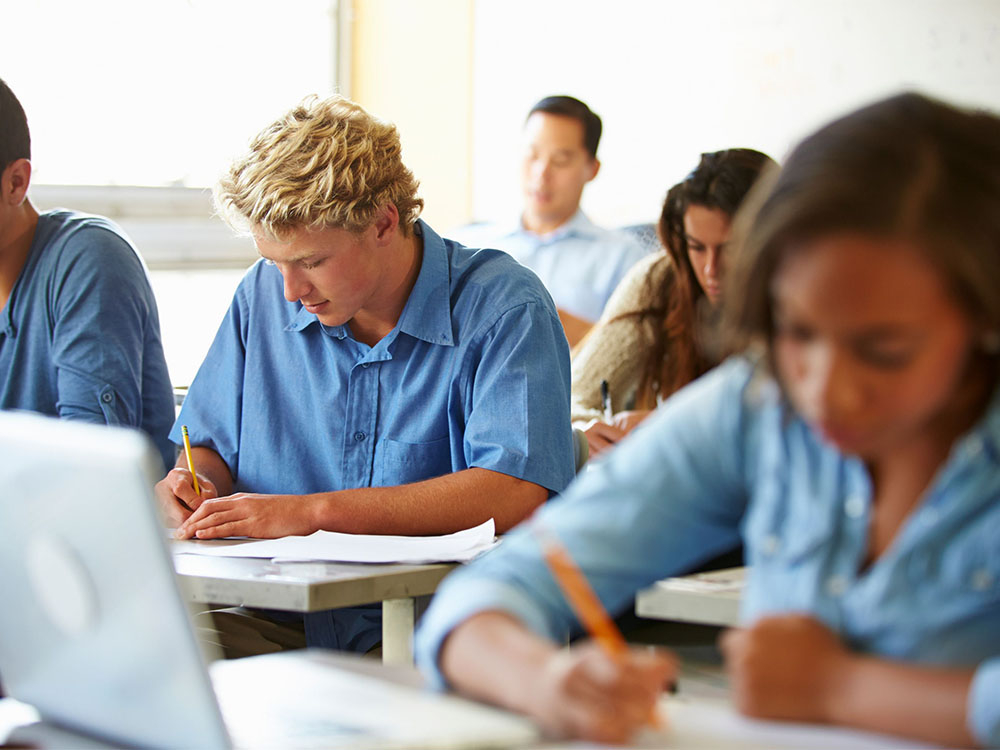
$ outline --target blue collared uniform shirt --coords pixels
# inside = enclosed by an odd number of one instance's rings
[[[519,220],[514,226],[490,224],[470,226],[452,233],[456,238],[472,246],[500,248],[536,273],[552,296],[557,307],[585,320],[597,321],[613,291],[629,269],[651,250],[623,231],[606,229],[596,225],[579,209],[570,220],[549,234],[539,235],[525,229]]]
[[[422,221],[416,225],[424,240],[421,269],[396,327],[373,347],[353,339],[349,326],[327,327],[298,303],[284,300],[281,273],[261,260],[249,270],[192,385],[170,438],[180,444],[180,424],[187,424],[192,443],[215,449],[234,473],[236,492],[299,494],[363,487],[403,485],[474,467],[485,468],[536,483],[557,494],[575,474],[569,416],[569,349],[552,301],[536,277],[499,250],[471,250],[441,238]],[[361,642],[342,631],[320,644],[342,647]],[[364,647],[378,640],[372,619]]]
[[[872,498],[871,480],[863,463],[824,444],[786,405],[774,385],[743,359],[731,360],[668,400],[652,418],[539,514],[541,521],[561,538],[611,612],[627,607],[636,591],[661,578],[683,572],[744,540],[750,571],[740,614],[748,622],[768,614],[807,612],[824,622],[854,649],[901,661],[977,668],[969,698],[968,727],[984,744],[1000,744],[1000,392],[976,427],[956,443],[949,458],[889,548],[865,569]],[[417,635],[417,661],[438,686],[444,683],[435,663],[442,641],[456,624],[482,609],[507,610],[537,632],[557,639],[575,628],[575,621],[543,562],[535,538],[523,525],[507,536],[502,546],[444,581]]]
[[[26,410],[86,422],[141,428],[155,442],[166,467],[173,466],[176,453],[167,436],[174,418],[173,394],[162,346],[156,302],[142,260],[118,227],[106,218],[59,209],[40,214],[29,253],[5,307],[0,312],[0,408]]]

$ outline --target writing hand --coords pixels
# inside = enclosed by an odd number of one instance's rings
[[[207,539],[231,537],[275,538],[291,535],[309,535],[318,529],[313,519],[323,499],[317,495],[271,495],[238,493],[228,496],[204,501],[177,529],[176,538],[181,539],[193,538]]]
[[[629,433],[653,412],[649,410],[627,410],[618,412],[614,416],[613,425],[625,433]]]
[[[164,521],[168,527],[180,526],[205,500],[217,497],[217,490],[214,484],[206,477],[199,473],[197,476],[202,495],[195,493],[190,471],[183,468],[173,468],[154,488]]]
[[[593,457],[609,449],[625,436],[626,432],[614,425],[608,424],[599,420],[595,420],[583,428],[589,447],[589,455]]]
[[[591,640],[570,648],[554,652],[542,667],[531,701],[531,714],[549,733],[604,743],[624,743],[638,730],[646,726],[664,689],[675,680],[677,665],[675,658],[665,651],[631,647],[624,659],[617,661]]]
[[[831,630],[811,617],[803,615],[785,615],[765,618],[746,628],[729,630],[720,638],[720,646],[724,654],[734,703],[740,712],[754,717],[819,722],[829,721],[830,702],[836,695],[837,675],[852,657],[850,653]]]

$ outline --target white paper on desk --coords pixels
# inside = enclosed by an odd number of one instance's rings
[[[908,750],[937,747],[913,740],[840,727],[784,722],[754,720],[738,714],[728,701],[716,698],[686,698],[682,695],[661,701],[661,711],[666,728],[662,730],[647,730],[641,733],[632,746],[638,748],[684,748],[688,750],[713,750],[722,747],[738,750],[777,750],[781,748],[820,750]]]
[[[176,541],[172,544],[172,552],[178,553],[228,557],[245,557],[279,559],[283,561],[314,561],[380,563],[404,563],[467,562],[495,545],[495,526],[492,518],[478,526],[443,536],[405,536],[367,535],[320,531],[308,536],[290,536],[272,540]]]

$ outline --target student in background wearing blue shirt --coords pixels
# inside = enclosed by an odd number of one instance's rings
[[[167,436],[174,417],[173,394],[161,342],[157,308],[142,259],[120,229],[106,218],[60,209],[39,214],[27,197],[32,171],[29,130],[24,110],[7,84],[0,79],[0,408],[28,410],[80,421],[141,428],[156,442],[166,466],[173,465],[176,454]]]
[[[743,537],[750,567],[740,627],[721,639],[736,707],[750,716],[847,725],[957,746],[1000,743],[1000,388],[1000,118],[984,113],[962,111],[912,93],[868,106],[821,129],[796,148],[769,190],[752,195],[734,233],[737,254],[723,294],[724,315],[736,345],[756,353],[731,360],[670,398],[651,419],[497,550],[449,578],[426,614],[416,640],[419,662],[436,683],[528,713],[552,731],[602,740],[625,740],[644,720],[675,667],[668,655],[636,649],[619,665],[588,642],[564,653],[552,642],[576,622],[543,562],[531,524],[540,522],[563,541],[611,612],[619,610],[642,586],[700,563]]]
[[[553,297],[571,345],[575,345],[599,317],[608,299],[626,272],[650,250],[625,232],[606,229],[595,225],[581,210],[580,203],[584,187],[597,176],[600,168],[597,151],[602,131],[601,119],[584,102],[569,96],[549,96],[537,102],[530,111],[524,125],[524,152],[521,164],[521,181],[524,203],[520,219],[510,224],[475,225],[454,234],[456,238],[474,247],[496,247],[509,253],[537,274]]]
[[[187,396],[171,437],[180,442],[180,424],[188,425],[202,496],[196,494],[183,459],[157,487],[165,515],[181,538],[305,536],[317,530],[400,535],[444,534],[495,519],[498,531],[506,531],[569,483],[575,468],[569,412],[569,351],[552,300],[534,274],[500,251],[469,249],[440,237],[418,217],[422,204],[413,174],[401,163],[398,131],[344,98],[308,99],[262,131],[217,186],[217,205],[230,222],[251,232],[262,258],[246,275]],[[364,652],[381,639],[377,608],[306,617],[308,643]]]

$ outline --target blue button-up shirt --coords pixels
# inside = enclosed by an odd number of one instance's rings
[[[469,249],[440,237],[421,221],[417,223],[424,240],[421,269],[396,327],[373,347],[353,339],[349,326],[327,327],[300,304],[284,300],[281,274],[276,267],[260,261],[249,270],[192,385],[170,438],[180,443],[180,424],[187,424],[192,443],[211,447],[222,457],[235,477],[235,491],[300,494],[362,487],[403,485],[474,467],[485,468],[536,483],[556,494],[570,482],[575,470],[569,414],[569,349],[551,299],[536,277],[501,251]]]
[[[422,267],[396,327],[373,347],[355,340],[348,326],[326,327],[299,303],[284,300],[281,273],[261,260],[248,271],[188,394],[170,438],[181,443],[179,424],[187,424],[192,443],[215,449],[235,476],[235,491],[300,494],[362,487],[402,485],[473,467],[488,468],[561,492],[575,473],[568,415],[569,383],[568,347],[550,298],[534,276],[501,252],[471,250],[441,238],[420,221],[424,245]]]
[[[458,240],[475,247],[496,247],[510,254],[519,262],[535,272],[550,292],[558,308],[589,321],[596,321],[600,316],[608,299],[627,271],[650,250],[634,238],[622,231],[602,228],[592,223],[579,209],[570,220],[549,234],[539,235],[525,229],[519,219],[514,225],[473,225],[452,233]]]
[[[542,521],[562,539],[610,610],[621,611],[640,588],[693,567],[743,540],[751,566],[741,614],[746,622],[767,614],[808,611],[838,633],[853,649],[920,664],[978,666],[969,699],[969,727],[982,742],[1000,743],[1000,393],[978,425],[960,440],[890,547],[865,570],[872,498],[871,481],[863,463],[824,444],[784,403],[774,384],[742,360],[732,360],[674,396],[651,419],[539,514]],[[418,659],[425,671],[441,685],[435,659],[443,639],[458,622],[483,609],[507,610],[538,632],[557,639],[576,623],[542,560],[535,538],[522,527],[507,536],[501,548],[450,577],[436,595],[418,634]]]
[[[5,307],[0,312],[0,408],[28,410],[80,421],[141,428],[156,442],[166,466],[174,465],[175,451],[167,436],[174,417],[173,394],[162,347],[156,302],[140,257],[120,229],[106,218],[57,209],[39,216],[29,253]]]

